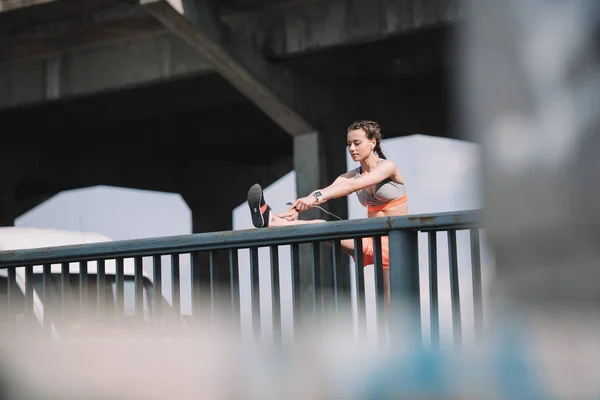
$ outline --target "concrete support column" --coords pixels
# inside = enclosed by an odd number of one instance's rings
[[[307,195],[316,189],[322,187],[323,182],[325,181],[323,159],[322,155],[323,150],[321,142],[322,135],[316,132],[302,135],[294,137],[294,167],[296,174],[296,182],[297,198],[302,197]],[[322,218],[322,213],[317,209],[312,209],[300,214],[299,218],[304,220]]]
[[[16,212],[13,191],[11,188],[3,187],[0,190],[0,227],[14,226],[14,219],[18,216]]]
[[[340,175],[346,171],[346,150],[344,146],[346,131],[344,122],[326,125],[321,131],[294,137],[294,166],[296,173],[297,197],[307,196],[314,190],[328,186]],[[347,219],[348,214],[346,197],[328,201],[323,207],[343,219]],[[319,209],[315,208],[299,215],[301,219],[311,219],[320,218],[328,220],[337,220]]]
[[[326,126],[322,131],[296,136],[294,140],[294,166],[296,174],[297,197],[304,197],[316,189],[325,187],[331,183],[341,174],[346,171],[344,140],[345,129],[343,123]],[[300,245],[300,254],[301,306],[302,310],[309,310],[312,306],[313,281],[311,245]],[[323,243],[320,247],[320,273],[321,289],[327,297],[333,290],[332,247]],[[342,198],[325,203],[322,207],[343,219],[348,219],[347,198]],[[324,219],[328,221],[335,221],[335,218],[316,208],[300,214],[299,218],[304,220],[315,219]],[[344,272],[348,269],[348,256],[342,256]],[[305,315],[311,315],[310,311]]]
[[[14,226],[14,222],[16,217],[12,211],[7,205],[6,203],[0,200],[0,227],[3,227]]]
[[[232,220],[232,208],[220,208],[220,199],[215,201],[215,203],[212,207],[205,203],[196,205],[195,207],[188,203],[192,211],[192,232],[195,233],[214,232],[219,231],[228,231],[233,229]]]
[[[193,285],[193,314],[205,316],[209,312],[212,301],[214,316],[222,312],[228,312],[230,307],[230,294],[229,255],[227,251],[216,251],[211,254],[204,252],[192,257],[192,273],[191,277]],[[188,195],[184,197],[192,212],[192,233],[198,233],[228,231],[232,230],[232,211],[234,206],[228,196],[224,195],[214,199],[207,194],[196,194],[192,196]],[[213,268],[211,274],[211,260]]]

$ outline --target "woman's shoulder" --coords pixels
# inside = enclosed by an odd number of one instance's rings
[[[391,179],[396,182],[401,184],[404,185],[404,180],[402,176],[402,174],[399,168],[398,167],[393,161],[385,159],[381,159],[379,163],[378,162],[378,167],[382,166],[382,167],[386,169],[386,172],[390,174],[390,179]]]
[[[397,165],[391,160],[381,158],[378,163],[377,167],[382,167],[388,169],[396,169],[397,167]]]
[[[339,176],[346,178],[353,178],[355,175],[357,173],[355,172],[360,170],[360,167],[356,167],[358,168],[355,168],[346,172]]]
[[[380,158],[378,164],[379,165],[386,165],[384,164],[391,165],[396,165],[393,161],[388,159]]]

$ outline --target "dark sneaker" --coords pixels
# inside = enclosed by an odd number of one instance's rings
[[[253,224],[257,228],[264,228],[268,227],[270,217],[270,213],[271,209],[266,203],[264,199],[262,188],[259,184],[255,184],[250,188],[248,192],[247,199],[251,214]]]

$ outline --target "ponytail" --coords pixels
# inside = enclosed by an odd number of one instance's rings
[[[374,148],[374,150],[378,155],[379,157],[383,159],[387,159],[384,154],[381,148],[381,145],[379,141]]]

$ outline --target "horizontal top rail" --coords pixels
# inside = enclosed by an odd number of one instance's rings
[[[62,246],[17,250],[0,251],[0,268],[74,261],[83,261],[124,257],[160,255],[255,246],[283,245],[295,243],[370,235],[384,234],[392,230],[466,229],[480,227],[482,214],[480,210],[468,210],[466,211],[362,219],[259,229],[252,229],[202,233],[174,236]]]

